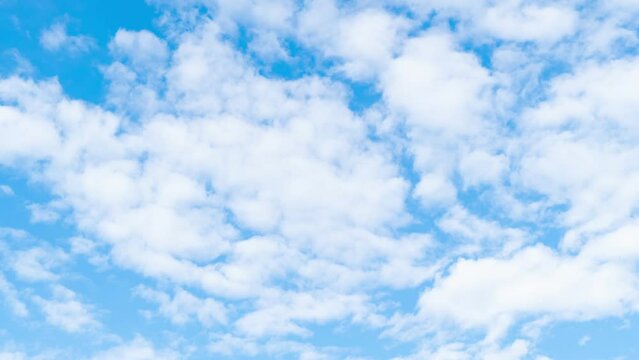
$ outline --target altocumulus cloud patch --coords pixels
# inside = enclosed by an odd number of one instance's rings
[[[0,2],[2,20],[0,85],[0,359],[439,359],[631,359],[639,356],[639,103],[639,4],[633,1],[438,1],[151,0],[127,2]]]

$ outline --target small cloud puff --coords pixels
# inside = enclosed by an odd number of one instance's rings
[[[15,194],[12,188],[7,185],[1,184],[0,185],[0,195],[5,196],[11,196],[15,195]]]
[[[42,31],[40,38],[40,43],[44,49],[53,52],[65,51],[70,54],[76,54],[88,52],[93,49],[96,45],[95,39],[85,35],[70,35],[67,31],[67,26],[65,22],[55,22],[48,28]]]
[[[54,285],[52,288],[54,296],[50,299],[45,299],[38,296],[34,297],[34,301],[40,306],[48,323],[65,331],[73,333],[92,328],[96,328],[99,324],[92,313],[92,307],[79,301],[75,292],[61,285]]]

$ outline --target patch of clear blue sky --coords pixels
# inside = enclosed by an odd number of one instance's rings
[[[599,320],[576,322],[566,322],[553,325],[546,329],[542,335],[538,347],[539,351],[553,359],[607,360],[614,359],[622,359],[626,360],[639,359],[639,316],[634,315],[621,318],[610,318]],[[589,339],[580,344],[580,341],[585,338]]]

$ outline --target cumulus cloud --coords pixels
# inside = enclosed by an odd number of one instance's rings
[[[530,149],[522,153],[520,180],[525,185],[548,196],[548,200],[553,204],[566,203],[570,205],[559,221],[571,228],[564,241],[564,246],[573,248],[582,244],[584,235],[610,230],[627,219],[634,212],[639,189],[635,184],[638,172],[633,160],[639,148],[630,139],[637,135],[636,114],[632,109],[638,104],[633,91],[627,91],[633,78],[637,78],[637,61],[624,59],[610,62],[602,65],[586,64],[576,69],[575,73],[559,77],[551,83],[549,99],[523,113],[524,126],[528,133],[522,144],[531,144]]]
[[[384,94],[390,106],[405,114],[409,123],[415,127],[415,132],[423,131],[427,129],[455,134],[478,130],[483,115],[488,109],[486,96],[490,95],[491,80],[488,72],[480,64],[476,56],[458,50],[451,34],[428,32],[407,42],[400,56],[393,60],[384,76]],[[422,137],[418,132],[415,137]]]
[[[121,28],[115,35],[109,45],[111,52],[116,56],[126,58],[136,66],[150,68],[154,66],[161,65],[167,60],[168,52],[166,42],[147,30],[135,31],[129,31]]]
[[[465,259],[459,261],[450,269],[450,274],[438,280],[433,288],[424,292],[419,302],[419,315],[425,319],[451,321],[464,329],[477,328],[486,330],[492,337],[502,337],[514,322],[528,315],[549,316],[558,320],[586,320],[639,311],[639,293],[636,286],[639,280],[634,270],[638,259],[634,245],[637,228],[637,224],[630,224],[610,234],[591,241],[575,256],[559,254],[544,245],[527,247],[506,258],[484,258],[475,260]]]
[[[300,32],[303,40],[325,52],[326,56],[338,58],[341,62],[339,70],[349,77],[356,80],[368,80],[376,78],[399,49],[409,27],[409,21],[385,11],[378,9],[368,9],[350,14],[341,14],[336,5],[329,1],[312,1],[307,4],[300,16]],[[372,37],[376,41],[369,41]]]

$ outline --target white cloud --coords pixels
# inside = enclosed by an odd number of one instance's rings
[[[51,271],[56,267],[59,266],[68,260],[68,255],[61,250],[44,247],[34,247],[26,250],[18,250],[13,252],[10,261],[12,268],[21,279],[29,281],[55,281],[60,277]]]
[[[415,188],[414,192],[414,196],[422,201],[423,204],[427,206],[434,205],[449,205],[455,202],[457,191],[455,187],[450,181],[445,174],[437,173],[430,173],[422,176]]]
[[[579,346],[584,346],[588,344],[591,340],[591,337],[587,335],[585,335],[581,337],[578,342]]]
[[[249,50],[260,58],[268,61],[279,60],[289,60],[291,59],[286,48],[282,41],[275,32],[271,32],[261,31],[254,34],[248,45]]]
[[[463,179],[465,186],[476,186],[484,184],[492,184],[499,183],[508,168],[508,160],[505,155],[494,155],[482,150],[476,150],[462,154],[459,166],[459,171]]]
[[[548,100],[525,112],[522,117],[523,127],[526,135],[520,144],[522,152],[521,164],[518,179],[522,185],[548,196],[549,203],[554,205],[563,204],[569,205],[559,220],[561,224],[572,228],[564,240],[563,246],[574,248],[582,244],[586,235],[610,230],[627,220],[635,212],[639,191],[638,181],[639,171],[634,160],[638,156],[639,148],[632,140],[639,132],[635,119],[639,100],[633,91],[629,90],[639,78],[639,64],[636,60],[624,59],[601,64],[586,64],[576,69],[574,73],[559,77],[551,83]]]
[[[63,50],[72,54],[76,54],[90,51],[92,49],[96,46],[93,38],[83,35],[70,35],[67,31],[67,24],[64,22],[55,22],[48,28],[42,31],[40,38],[40,43],[46,50],[54,52]]]
[[[532,1],[508,0],[497,2],[485,0],[472,1],[466,0],[435,0],[425,1],[403,0],[424,19],[431,15],[435,10],[444,22],[450,16],[460,21],[459,27],[464,35],[473,37],[490,36],[499,39],[515,41],[529,41],[541,43],[552,43],[572,34],[578,29],[579,14],[571,2],[559,2],[551,4],[543,1]]]
[[[168,318],[174,323],[178,325],[183,325],[189,321],[192,317],[196,318],[201,324],[208,327],[218,324],[225,324],[227,321],[227,311],[222,303],[210,298],[201,299],[182,289],[176,290],[174,296],[145,287],[140,287],[136,289],[136,293],[143,298],[149,301],[158,303],[159,307],[159,313]]]
[[[24,109],[15,108],[10,106],[0,106],[0,162],[7,165],[17,164],[22,160],[27,160],[37,158],[46,158],[52,154],[56,148],[59,140],[54,125],[37,114],[48,106],[47,102],[58,95],[60,90],[57,83],[48,83],[37,86],[32,82],[22,80],[18,78],[10,78],[0,81],[0,99],[4,102],[10,102],[23,95],[31,94],[33,96],[29,105],[35,116],[30,116],[24,113]],[[19,135],[29,133],[29,137]]]
[[[476,56],[461,49],[453,33],[435,27],[428,30],[419,32],[413,37],[405,41],[403,48],[382,73],[380,85],[388,116],[401,119],[397,128],[404,130],[409,141],[404,145],[411,156],[413,170],[419,175],[412,194],[427,209],[445,208],[457,204],[460,192],[479,186],[499,187],[507,173],[509,161],[505,154],[501,154],[506,146],[505,139],[498,139],[500,132],[498,125],[499,100],[496,90],[500,80],[483,67]],[[459,178],[464,186],[458,186]]]
[[[602,64],[592,63],[587,63],[580,66],[571,74],[567,74],[556,79],[550,84],[549,92],[551,97],[523,117],[528,126],[542,128],[555,128],[569,124],[594,126],[593,130],[613,130],[617,127],[626,130],[637,132],[639,128],[634,119],[637,109],[637,94],[629,90],[639,76],[639,62],[633,58],[617,60]],[[602,123],[596,124],[597,119],[603,119]]]
[[[489,252],[494,251],[498,253],[507,254],[521,247],[530,241],[530,235],[526,232],[522,230],[514,228],[504,228],[498,222],[482,219],[460,206],[457,205],[450,208],[447,212],[437,223],[440,229],[449,234],[454,239],[458,239],[462,240],[462,246],[460,250],[464,253]]]
[[[135,31],[131,31],[123,29],[119,29],[109,44],[109,49],[116,58],[123,58],[131,62],[137,68],[146,68],[150,69],[159,66],[163,66],[168,59],[168,50],[166,42],[147,30]]]
[[[14,191],[13,190],[10,186],[2,184],[0,184],[0,193],[3,195],[8,196],[12,196],[14,195]]]
[[[33,223],[52,223],[59,220],[60,216],[59,209],[56,203],[49,203],[47,204],[31,204],[27,206],[27,207],[30,212],[31,217],[30,221]]]
[[[13,228],[5,227],[0,227],[0,238],[3,240],[9,239],[10,240],[17,240],[28,239],[30,236],[30,234],[23,230]]]
[[[492,81],[487,70],[482,67],[474,56],[457,49],[452,35],[435,31],[430,31],[407,41],[400,55],[394,59],[383,76],[382,84],[385,98],[391,107],[403,113],[412,127],[415,137],[421,136],[420,131],[429,130],[446,134],[460,134],[477,132],[481,127],[482,115],[489,110],[486,96],[490,95]]]
[[[447,344],[436,349],[422,349],[417,353],[412,356],[406,357],[400,357],[392,360],[406,360],[426,358],[430,359],[439,360],[465,360],[470,359],[470,355],[463,349],[464,345],[460,343],[455,343],[451,344]]]
[[[148,30],[133,31],[120,28],[108,45],[110,53],[115,61],[111,64],[102,68],[103,73],[109,82],[107,101],[117,107],[121,112],[134,113],[140,116],[147,116],[154,114],[162,108],[160,97],[163,81],[162,77],[166,72],[170,54],[168,48],[167,42]]]
[[[300,359],[311,360],[322,360],[337,359],[358,360],[359,358],[346,355],[346,351],[340,352],[340,349],[333,347],[317,347],[306,343],[287,340],[274,340],[263,343],[259,343],[249,338],[238,337],[228,334],[215,334],[208,350],[214,353],[227,357],[232,357],[235,353],[254,357],[261,353],[270,358],[293,357]]]
[[[158,350],[147,340],[140,337],[136,337],[131,342],[115,346],[92,356],[91,360],[162,360],[175,360],[180,358],[177,353],[169,349],[162,350]]]
[[[543,6],[534,4],[524,5],[520,2],[510,1],[488,7],[478,20],[478,27],[499,38],[520,41],[530,40],[544,42],[554,42],[565,36],[573,34],[576,30],[579,14],[573,9],[568,7],[547,5]]]
[[[3,51],[3,53],[7,58],[12,60],[10,65],[13,65],[13,73],[18,75],[27,76],[32,76],[35,72],[35,68],[33,65],[21,52],[14,48]]]
[[[4,299],[6,303],[11,309],[14,314],[18,316],[23,317],[27,316],[29,312],[25,304],[20,300],[18,292],[13,285],[5,278],[4,274],[0,273],[0,294]]]
[[[485,329],[491,337],[501,338],[513,323],[525,316],[549,316],[557,320],[587,320],[639,311],[639,292],[636,286],[639,280],[634,270],[639,257],[632,246],[638,228],[636,224],[630,224],[608,235],[591,241],[576,256],[559,254],[544,245],[527,247],[506,258],[482,258],[475,260],[460,260],[450,269],[450,273],[437,281],[433,288],[425,291],[419,301],[420,316],[427,321],[450,321],[464,329]]]
[[[314,1],[307,4],[300,15],[300,32],[302,36],[302,40],[323,51],[326,57],[335,57],[341,60],[342,64],[338,67],[341,72],[356,80],[368,80],[377,77],[398,50],[401,43],[409,27],[409,22],[405,19],[379,9],[368,9],[352,13],[341,13],[331,1]]]
[[[27,359],[23,352],[5,351],[0,351],[0,360],[23,360]]]
[[[100,244],[95,241],[81,237],[76,236],[69,239],[69,243],[71,247],[70,252],[73,255],[82,255],[87,257],[89,262],[95,266],[105,269],[109,263],[109,256],[104,253],[104,244]]]
[[[52,285],[53,298],[47,299],[37,296],[34,297],[34,301],[40,306],[48,323],[65,331],[74,333],[95,328],[100,325],[92,313],[92,309],[90,305],[84,304],[78,300],[75,292],[61,285]]]

